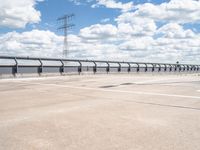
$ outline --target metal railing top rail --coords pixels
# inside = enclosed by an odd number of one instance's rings
[[[90,62],[95,64],[96,66],[96,63],[114,63],[121,64],[119,63],[123,64],[125,63],[129,65],[130,64],[134,64],[139,65],[143,64],[144,65],[151,65],[155,67],[157,66],[158,67],[161,65],[168,65],[173,67],[178,66],[186,66],[184,67],[188,66],[195,67],[200,67],[200,65],[196,64],[182,64],[166,63],[157,63],[141,62],[133,62],[129,61],[131,62],[125,61],[114,61],[98,60],[91,60],[85,59],[87,60],[79,59],[73,59],[57,58],[43,58],[31,57],[13,56],[0,56],[0,59],[11,59],[15,61],[16,62],[18,60],[36,60],[41,62],[42,61],[60,61],[63,66],[63,62],[67,61],[68,62],[79,62],[77,63],[86,62]],[[1,63],[0,65],[1,67]]]
[[[124,72],[129,72],[127,73],[134,72],[182,72],[195,73],[200,71],[200,65],[188,64],[179,64],[159,63],[139,62],[117,61],[95,60],[87,60],[56,58],[40,58],[32,57],[4,56],[0,56],[0,75],[11,74],[15,77],[19,74],[29,73],[33,73],[37,72],[40,75],[44,73],[53,73],[58,72],[62,74],[65,73],[69,73],[78,72],[79,75],[83,72],[87,72],[100,73],[104,72],[108,73],[119,72],[117,73]],[[106,66],[101,66],[102,63],[106,64]],[[9,61],[5,61],[5,59],[7,60]],[[89,66],[87,65],[90,64]]]

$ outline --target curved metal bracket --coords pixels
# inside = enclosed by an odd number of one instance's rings
[[[64,73],[64,62],[61,60],[60,59],[61,64],[62,64],[60,68],[60,73]]]
[[[119,61],[118,63],[119,67],[118,68],[118,72],[121,72],[121,65]]]
[[[182,71],[182,67],[180,66],[183,66],[179,64],[178,66],[179,70],[180,73]]]
[[[16,57],[14,59],[16,67],[17,65],[18,67],[18,62]]]
[[[191,66],[190,71],[193,71],[193,65],[189,65]]]
[[[187,71],[191,70],[190,69],[190,66],[188,64],[187,66]]]
[[[158,71],[159,73],[161,70],[161,65],[160,64],[156,64],[159,66]]]
[[[78,62],[80,66],[78,68],[78,73],[80,74],[82,71],[82,64],[80,60],[78,60]]]
[[[137,72],[141,71],[140,70],[140,65],[138,63],[134,63],[137,65]]]
[[[129,62],[127,62],[128,66],[129,66],[128,69],[128,73],[131,72],[131,66]]]
[[[164,64],[165,68],[164,69],[165,73],[167,70],[167,66],[168,65]]]
[[[177,71],[177,65],[173,65],[174,67],[174,71]]]
[[[94,74],[97,72],[97,63],[94,61],[92,61],[94,64],[93,70]]]
[[[16,56],[14,59],[15,63],[15,67],[14,65],[12,69],[12,73],[15,77],[18,72],[18,62]]]
[[[38,59],[39,63],[40,61],[40,66],[38,68],[38,72],[40,75],[43,71],[43,63],[41,59]]]
[[[195,72],[197,69],[196,65],[195,64],[194,66]]]
[[[173,65],[169,64],[170,68],[169,69],[170,73],[172,70],[172,66]]]
[[[185,65],[181,65],[183,66],[183,70],[184,72],[186,68]]]
[[[155,68],[154,64],[150,64],[152,65],[152,72],[154,72]]]
[[[199,71],[199,65],[197,65],[197,71]]]
[[[110,73],[110,66],[109,62],[106,62],[107,66],[108,65],[106,69],[107,74],[109,71]]]
[[[194,71],[196,71],[196,65],[194,65]]]
[[[147,72],[148,71],[148,67],[146,63],[144,63],[145,67],[145,72]]]

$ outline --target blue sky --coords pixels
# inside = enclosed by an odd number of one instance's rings
[[[199,57],[200,53],[200,0],[61,0],[57,1],[53,0],[0,0],[0,54],[3,55],[43,56],[48,57],[61,57],[63,46],[63,39],[62,32],[57,30],[59,24],[56,19],[65,14],[75,13],[75,16],[72,21],[76,26],[70,31],[68,39],[69,40],[70,58],[103,59],[108,59],[148,61],[157,61],[174,62],[178,60],[181,62],[193,62],[197,63],[200,59]]]
[[[56,29],[59,25],[56,21],[57,18],[65,14],[68,14],[73,13],[77,16],[73,19],[73,23],[77,26],[72,30],[74,33],[78,33],[81,28],[88,26],[93,24],[100,23],[102,19],[109,18],[110,18],[110,23],[115,24],[114,18],[121,14],[119,9],[107,9],[106,7],[92,8],[91,7],[92,4],[94,4],[94,1],[90,3],[87,3],[82,0],[80,5],[75,4],[73,1],[65,0],[58,0],[60,1],[52,0],[45,0],[47,1],[40,2],[36,5],[36,9],[40,11],[41,13],[41,20],[38,24],[30,25],[30,24],[25,27],[26,28],[20,29],[12,29],[5,27],[1,28],[0,33],[4,33],[9,32],[15,30],[19,32],[21,32],[34,29],[35,28],[45,30],[50,30],[59,34],[60,34]],[[146,0],[134,0],[132,1],[136,6],[136,4],[140,4],[145,3],[150,1]],[[166,0],[151,0],[150,2],[155,4],[159,4],[163,2],[166,2]],[[121,0],[121,2],[125,3],[130,2],[130,0]]]
[[[109,23],[115,24],[117,23],[113,20],[121,13],[119,9],[106,9],[108,8],[102,6],[98,8],[91,8],[91,5],[95,3],[95,1],[93,0],[94,1],[88,3],[84,0],[80,0],[81,4],[78,4],[78,6],[75,2],[68,0],[61,0],[57,1],[53,0],[46,0],[42,2],[37,2],[37,5],[35,5],[35,8],[41,12],[41,20],[39,23],[33,24],[27,24],[25,28],[20,28],[15,29],[6,27],[1,27],[0,33],[5,33],[13,31],[13,30],[19,32],[29,31],[36,28],[42,30],[50,30],[53,32],[57,32],[55,33],[60,34],[63,32],[59,32],[58,33],[57,28],[59,25],[56,19],[61,16],[65,14],[68,14],[73,13],[77,16],[71,21],[77,26],[70,31],[77,34],[81,28],[83,28],[90,25],[98,23],[102,23],[101,20],[106,18],[110,18]],[[147,3],[152,3],[156,5],[157,5],[161,4],[165,2],[169,2],[169,0],[132,0],[133,4],[136,5]],[[192,29],[197,32],[200,31],[200,24],[198,23],[189,23],[183,25],[185,29]],[[126,3],[130,2],[130,0],[122,0],[119,2]],[[163,23],[156,22],[158,26]]]

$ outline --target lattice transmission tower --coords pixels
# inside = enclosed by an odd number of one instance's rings
[[[75,15],[73,14],[67,14],[63,16],[58,18],[57,21],[61,23],[61,26],[58,27],[58,30],[60,30],[64,31],[64,38],[63,53],[63,57],[66,58],[67,58],[67,57],[69,53],[68,38],[68,33],[69,29],[70,29],[75,26],[74,24],[70,23],[70,22]]]

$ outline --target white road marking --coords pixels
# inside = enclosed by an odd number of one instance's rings
[[[2,81],[2,83],[11,81],[12,82],[27,81],[43,81],[49,79],[69,79],[68,82],[70,82],[70,79],[69,77],[71,76],[51,76],[53,77],[49,76],[51,77],[34,77],[20,78],[12,78],[4,79],[0,79],[0,84]],[[96,81],[96,79],[91,80],[93,79],[85,79],[82,81],[86,81],[88,82],[92,81]],[[72,79],[79,79],[80,75],[77,74],[77,76],[73,76],[77,78],[71,78]]]
[[[171,83],[171,80],[178,80],[173,78],[169,78],[167,79],[160,79],[150,80],[144,81],[134,82],[137,84],[145,84],[156,83],[163,83],[165,80],[165,83],[167,83],[170,81]],[[161,81],[162,81],[163,82],[161,82]],[[166,82],[166,81],[167,81],[168,82]]]
[[[76,89],[87,90],[100,91],[107,92],[122,93],[134,94],[143,95],[161,96],[170,97],[185,98],[196,99],[200,99],[200,96],[195,96],[183,95],[169,94],[161,93],[149,92],[133,91],[118,90],[104,89],[91,87],[87,87],[73,86],[66,85],[50,84],[38,83],[22,82],[18,81],[21,83],[24,83],[37,85],[48,86],[54,86],[58,87],[71,88]]]

